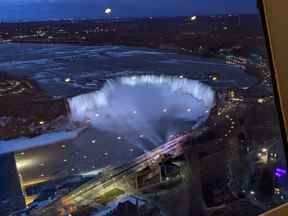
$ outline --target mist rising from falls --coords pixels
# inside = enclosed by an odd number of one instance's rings
[[[71,113],[70,117],[72,121],[81,122],[90,122],[93,127],[103,131],[116,135],[119,139],[123,139],[136,144],[140,148],[144,150],[146,149],[145,143],[149,142],[155,146],[162,144],[171,136],[184,131],[196,127],[207,119],[214,104],[215,96],[214,90],[210,87],[197,81],[172,77],[163,76],[143,75],[145,76],[122,77],[112,80],[108,80],[101,90],[87,94],[74,97],[68,100]]]

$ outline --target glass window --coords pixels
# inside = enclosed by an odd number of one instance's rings
[[[238,1],[184,0],[133,1],[127,0],[110,1],[74,0],[1,0],[0,5],[0,167],[0,215],[48,215],[123,216],[200,215],[223,216],[257,215],[288,201],[287,170],[278,110],[275,101],[276,95],[274,91],[260,15],[255,1],[247,0]]]

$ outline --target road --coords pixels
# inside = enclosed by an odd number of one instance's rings
[[[65,209],[65,214],[69,213],[77,207],[87,205],[91,205],[95,204],[97,197],[115,187],[122,188],[129,194],[126,188],[118,184],[123,177],[127,177],[140,171],[147,167],[149,165],[154,165],[158,164],[162,160],[161,155],[169,154],[178,155],[183,154],[183,143],[188,139],[190,135],[185,134],[176,138],[153,150],[140,156],[134,160],[126,164],[111,169],[106,171],[102,177],[94,179],[87,183],[86,183],[68,194],[60,198],[44,208],[33,211],[31,215],[47,215],[47,212],[55,212],[55,208],[61,210]]]

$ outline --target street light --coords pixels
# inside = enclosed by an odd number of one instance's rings
[[[67,83],[71,82],[71,79],[70,78],[66,78],[65,81]]]
[[[194,16],[190,17],[191,22],[192,21],[195,21],[197,18],[197,16]]]
[[[263,153],[267,153],[268,151],[268,149],[267,148],[263,148],[262,151]]]

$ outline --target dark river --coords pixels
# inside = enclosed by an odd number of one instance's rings
[[[43,89],[47,91],[52,96],[70,96],[93,91],[99,88],[99,80],[103,80],[119,76],[151,74],[156,75],[162,75],[183,76],[187,78],[203,81],[215,87],[227,88],[240,87],[249,87],[257,82],[256,78],[249,75],[239,68],[231,65],[226,65],[223,61],[200,58],[194,56],[180,55],[172,52],[140,48],[136,48],[117,46],[91,46],[60,44],[10,44],[0,44],[0,71],[28,77],[37,81]],[[209,81],[209,75],[216,73],[220,75],[220,80],[216,82]],[[65,82],[65,79],[71,79],[69,83]]]

